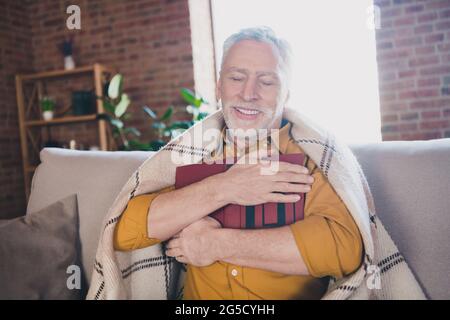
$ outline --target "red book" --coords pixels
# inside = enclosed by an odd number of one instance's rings
[[[210,216],[218,220],[224,228],[245,229],[255,229],[277,227],[291,224],[304,218],[304,193],[301,193],[301,199],[294,203],[267,203],[254,206],[243,206],[234,204],[230,204],[221,208],[210,214]],[[176,177],[175,188],[178,189],[188,185],[202,180],[207,177],[226,171],[231,165],[226,163],[222,164],[213,163],[213,164],[200,163],[196,164],[181,166],[176,168]],[[304,157],[304,153],[297,153],[295,154],[287,154],[279,155],[279,161],[289,162],[290,163],[303,165]]]

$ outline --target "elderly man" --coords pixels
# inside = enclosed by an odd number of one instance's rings
[[[130,200],[115,229],[114,244],[116,250],[134,250],[168,240],[166,254],[187,265],[187,273],[184,286],[184,299],[319,299],[326,291],[329,277],[341,278],[357,270],[361,263],[363,248],[360,232],[347,208],[316,164],[306,155],[303,166],[279,161],[277,171],[271,175],[261,174],[262,163],[236,163],[228,170],[179,189],[172,186],[150,194],[142,194]],[[231,36],[225,41],[220,76],[217,86],[217,95],[221,102],[225,123],[222,134],[225,145],[223,152],[214,155],[214,159],[223,159],[237,150],[238,157],[257,151],[263,144],[237,144],[238,129],[269,130],[273,133],[268,137],[269,151],[279,154],[304,153],[290,135],[290,123],[281,117],[289,97],[289,49],[287,43],[278,37],[268,28],[250,28]],[[288,225],[267,229],[228,229],[207,215],[228,204],[255,205],[270,202],[295,202],[299,200],[299,193],[305,193],[304,219]]]

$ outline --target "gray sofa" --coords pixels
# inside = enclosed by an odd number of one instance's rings
[[[367,177],[373,193],[378,214],[414,272],[428,297],[432,299],[450,299],[450,139],[441,139],[428,141],[392,142],[352,145],[352,149],[359,160]],[[99,235],[103,218],[122,186],[145,159],[152,156],[152,152],[110,152],[74,151],[62,149],[48,148],[41,151],[41,162],[33,178],[32,189],[26,213],[36,212],[57,200],[73,193],[77,193],[80,221],[81,252],[82,266],[89,283]]]

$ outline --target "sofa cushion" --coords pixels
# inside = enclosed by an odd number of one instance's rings
[[[83,297],[83,293],[81,289],[82,277],[75,267],[79,263],[77,249],[79,245],[77,201],[76,195],[73,194],[32,214],[8,220],[0,220],[0,299],[79,299]],[[67,286],[68,280],[71,287]]]
[[[366,175],[373,194],[377,213],[384,225],[420,282],[426,293],[431,299],[450,299],[450,157],[450,139],[440,139],[427,141],[406,141],[386,142],[351,146],[360,163]]]
[[[91,274],[103,219],[122,187],[143,161],[154,153],[137,151],[129,152],[78,151],[56,148],[44,148],[40,154],[41,163],[37,168],[33,178],[27,213],[38,211],[59,199],[76,192],[78,198],[79,220],[80,228],[82,269],[87,280],[90,284]]]

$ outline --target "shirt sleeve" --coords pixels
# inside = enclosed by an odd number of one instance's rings
[[[361,263],[363,252],[363,244],[359,230],[350,213],[327,179],[316,165],[309,158],[307,165],[314,178],[310,193],[306,193],[305,202],[304,219],[289,226],[294,236],[296,243],[310,274],[315,277],[333,276],[338,279],[357,270]]]
[[[159,239],[148,237],[148,226],[147,219],[152,201],[160,194],[174,190],[174,186],[171,186],[154,193],[140,195],[133,198],[129,201],[125,209],[114,230],[114,246],[115,250],[126,251],[138,249],[154,245],[161,242]]]

